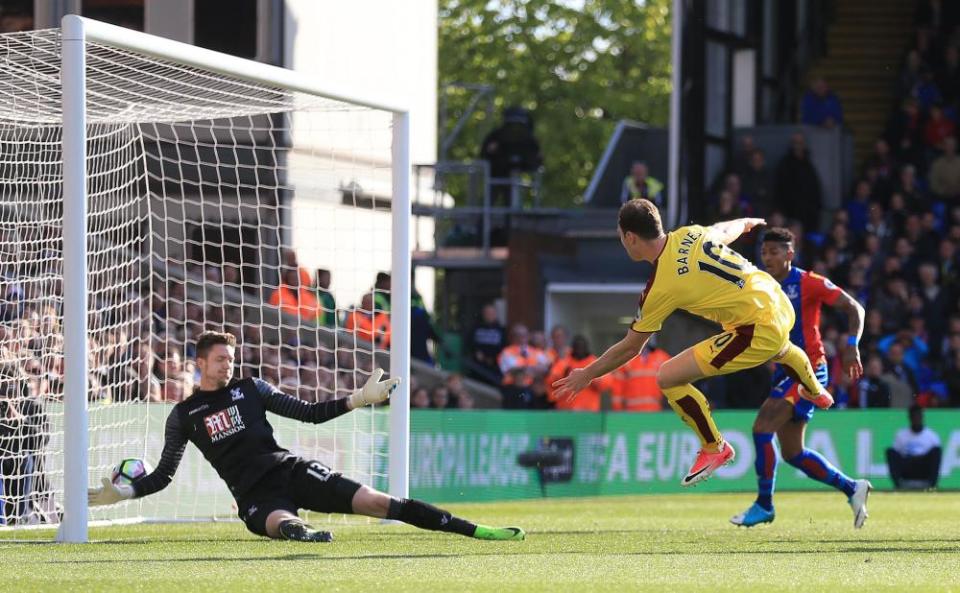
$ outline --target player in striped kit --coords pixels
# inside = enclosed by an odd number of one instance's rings
[[[783,459],[811,478],[834,487],[845,494],[854,513],[854,527],[861,528],[867,517],[866,501],[872,485],[867,481],[851,479],[818,453],[805,447],[804,438],[806,425],[813,416],[814,406],[808,401],[798,396],[796,380],[785,374],[781,366],[774,377],[774,388],[759,410],[753,429],[756,452],[755,467],[758,479],[758,496],[753,505],[746,511],[730,519],[733,524],[747,527],[774,521],[775,513],[772,500],[777,463],[777,452],[772,438],[777,435]],[[772,228],[765,233],[760,255],[767,270],[780,284],[795,309],[796,319],[789,339],[806,352],[821,384],[826,386],[829,380],[825,353],[819,330],[821,306],[825,304],[841,309],[848,314],[850,335],[844,355],[844,369],[854,381],[863,374],[858,347],[864,320],[864,309],[854,298],[824,277],[793,266],[794,236],[788,229]]]

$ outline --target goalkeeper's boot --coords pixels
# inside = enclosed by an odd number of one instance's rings
[[[523,529],[516,527],[495,528],[482,525],[477,525],[476,530],[473,537],[477,539],[503,541],[521,541],[525,539],[525,533]]]
[[[867,499],[872,488],[872,484],[868,480],[861,479],[855,481],[855,491],[849,498],[849,503],[854,515],[854,526],[857,530],[863,526],[868,516],[866,505]]]
[[[730,522],[735,525],[739,526],[750,527],[763,523],[773,523],[775,516],[775,512],[773,508],[768,511],[755,502],[748,510],[731,518]]]
[[[705,449],[701,449],[698,453],[696,460],[686,476],[681,480],[681,486],[691,486],[710,477],[712,473],[724,465],[732,462],[735,458],[735,451],[730,443],[724,442],[720,450],[716,452],[710,452]]]
[[[815,405],[818,409],[827,409],[834,405],[834,399],[830,393],[824,389],[817,395],[813,395],[802,385],[798,383],[798,393],[800,397],[809,401]]]
[[[324,543],[333,541],[333,537],[332,532],[316,530],[311,526],[301,521],[288,520],[281,523],[279,527],[281,538],[285,540],[307,542],[322,542]]]

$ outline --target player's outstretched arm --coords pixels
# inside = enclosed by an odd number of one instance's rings
[[[254,379],[259,393],[266,409],[278,415],[309,423],[322,423],[337,417],[357,408],[375,404],[385,401],[401,382],[397,377],[382,382],[383,370],[378,368],[372,374],[363,387],[344,398],[313,403],[308,403],[285,394],[261,379]]]
[[[168,417],[165,428],[165,439],[160,461],[154,471],[138,480],[133,485],[113,484],[109,478],[103,478],[101,487],[88,489],[88,502],[90,506],[110,505],[125,500],[146,496],[160,491],[170,483],[180,463],[188,441],[181,428],[177,410],[173,410]]]
[[[652,334],[647,332],[638,332],[630,329],[625,337],[609,348],[596,360],[586,367],[572,370],[567,376],[554,382],[553,386],[556,390],[553,395],[554,399],[573,398],[594,380],[618,368],[631,360],[642,351]]]
[[[848,319],[848,325],[850,337],[843,357],[845,370],[851,379],[856,380],[864,373],[858,346],[863,330],[865,315],[865,310],[857,300],[844,290],[833,306],[846,312]]]
[[[710,227],[710,236],[726,245],[731,243],[737,239],[743,234],[751,231],[754,227],[767,224],[764,218],[741,218],[733,220],[718,222]]]

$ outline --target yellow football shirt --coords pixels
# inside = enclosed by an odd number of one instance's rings
[[[727,331],[740,326],[773,322],[779,307],[791,306],[778,284],[769,274],[756,268],[751,262],[712,236],[709,227],[693,225],[679,228],[669,233],[664,249],[656,261],[631,328],[638,332],[655,332],[660,330],[665,319],[675,310],[681,309],[718,323]]]

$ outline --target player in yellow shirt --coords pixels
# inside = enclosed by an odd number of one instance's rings
[[[713,420],[706,397],[692,384],[699,379],[755,367],[773,360],[800,384],[799,394],[821,408],[829,408],[834,398],[820,385],[805,353],[788,340],[795,314],[791,303],[777,281],[727,246],[741,235],[764,223],[763,219],[747,218],[724,222],[707,227],[697,225],[681,227],[668,234],[664,232],[657,207],[646,199],[634,199],[624,204],[619,211],[618,232],[622,243],[631,260],[652,262],[653,270],[640,301],[636,316],[626,336],[591,364],[554,383],[556,397],[574,397],[592,381],[627,363],[643,349],[652,334],[660,330],[665,319],[675,310],[682,309],[720,324],[724,332],[690,347],[661,365],[657,377],[658,384],[673,409],[700,438],[701,448],[691,469],[680,484],[689,486],[709,477],[715,470],[734,459],[735,452],[732,446],[724,441]]]

